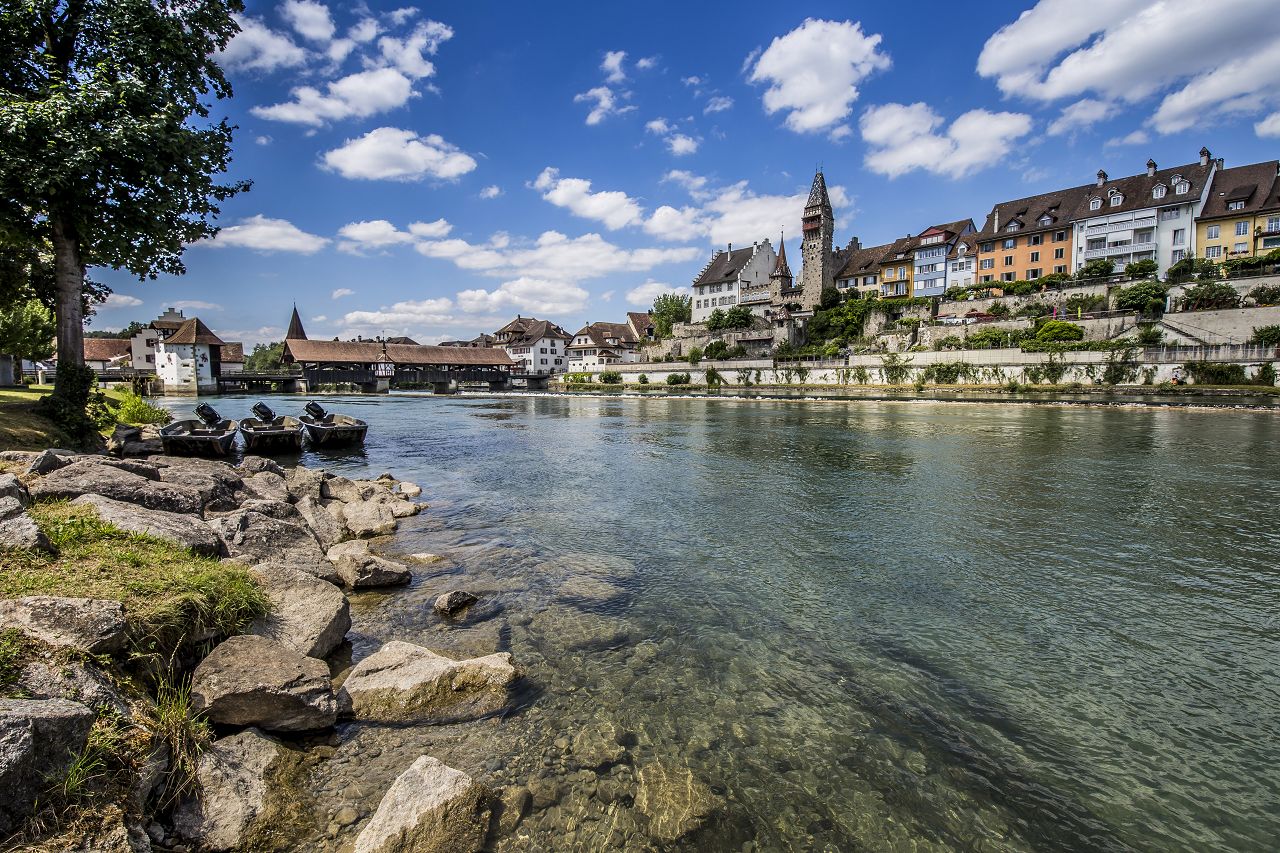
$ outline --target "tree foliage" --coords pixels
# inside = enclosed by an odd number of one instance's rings
[[[131,339],[136,334],[144,329],[145,325],[138,321],[132,321],[120,331],[102,330],[86,331],[83,335],[87,338],[112,339]]]
[[[1138,283],[1118,291],[1116,302],[1117,309],[1127,311],[1135,311],[1145,314],[1155,314],[1163,311],[1168,291],[1167,285],[1153,280]]]
[[[1182,298],[1182,306],[1184,310],[1207,310],[1237,308],[1241,303],[1241,298],[1233,286],[1223,281],[1203,281],[1186,289]]]
[[[1076,275],[1077,279],[1081,280],[1110,277],[1113,274],[1115,266],[1111,260],[1103,258],[1090,261],[1082,266]]]
[[[53,314],[49,308],[36,299],[30,299],[0,309],[0,352],[31,360],[45,359],[52,355],[55,330]]]
[[[738,305],[725,310],[717,307],[707,319],[706,324],[708,331],[717,331],[729,329],[750,328],[754,323],[755,318],[750,309],[745,306]]]
[[[674,293],[659,294],[655,299],[650,313],[653,319],[656,336],[660,338],[670,337],[672,333],[672,328],[675,323],[687,323],[691,321],[692,311],[692,296]]]
[[[1126,264],[1124,271],[1125,275],[1132,280],[1154,276],[1158,270],[1158,263],[1153,259],[1145,259]]]
[[[250,354],[245,357],[244,369],[248,372],[261,372],[281,369],[284,346],[283,342],[274,342],[272,343],[260,343],[256,345]]]
[[[1036,340],[1050,342],[1073,341],[1083,340],[1085,336],[1084,329],[1075,324],[1060,320],[1049,320],[1041,325],[1035,335]]]

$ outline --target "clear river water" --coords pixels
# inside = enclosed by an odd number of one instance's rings
[[[359,478],[387,471],[422,485],[429,510],[403,522],[387,553],[432,552],[445,559],[419,570],[411,588],[353,595],[352,659],[397,638],[459,656],[509,650],[527,675],[515,709],[489,720],[435,727],[343,725],[306,772],[311,801],[297,849],[346,850],[392,780],[420,754],[433,755],[496,788],[532,792],[528,816],[497,840],[497,850],[1274,850],[1280,834],[1280,550],[1276,508],[1280,479],[1280,422],[1274,412],[866,401],[815,403],[564,396],[324,397],[324,406],[369,420],[369,442],[356,454],[305,452],[301,461]],[[433,614],[431,600],[451,587],[471,590],[482,601],[456,624]],[[668,786],[640,798],[640,778],[655,767],[695,792],[692,807]],[[225,396],[213,402],[228,417],[243,417],[254,398]],[[277,411],[300,411],[303,399],[275,397]]]

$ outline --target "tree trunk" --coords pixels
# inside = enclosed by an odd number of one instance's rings
[[[83,365],[83,291],[85,268],[81,262],[79,240],[72,225],[58,215],[52,218],[52,240],[55,258],[55,273],[56,295],[55,315],[57,330],[57,356],[60,363]],[[55,394],[64,394],[66,390],[59,381],[55,387]]]

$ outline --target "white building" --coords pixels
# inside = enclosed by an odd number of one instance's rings
[[[159,341],[173,334],[187,321],[182,310],[169,309],[134,335],[130,341],[132,367],[137,370],[151,371],[156,369],[156,348]]]
[[[217,378],[221,373],[221,351],[224,344],[198,317],[187,320],[172,334],[158,341],[156,345],[155,362],[157,377],[163,382],[165,394],[186,394],[217,393]]]
[[[532,318],[525,318],[519,316],[493,335],[493,346],[504,349],[515,364],[514,372],[530,374],[556,374],[565,372],[568,368],[568,356],[566,348],[572,337],[564,329],[553,323]]]
[[[764,309],[769,307],[771,295],[771,277],[777,267],[778,257],[769,240],[765,240],[735,251],[730,243],[726,251],[717,251],[692,284],[693,298],[691,323],[703,323],[717,307],[724,311],[741,303],[746,304],[763,316]]]
[[[617,364],[641,361],[639,342],[649,336],[644,329],[636,328],[642,318],[649,320],[648,314],[633,313],[628,315],[628,323],[596,322],[582,328],[573,337],[567,349],[569,370],[574,372],[606,369]]]
[[[911,295],[916,297],[929,296],[941,296],[949,286],[954,286],[949,280],[949,257],[957,241],[963,236],[976,233],[972,220],[966,220],[933,226],[917,235],[913,258],[914,266],[912,278]]]
[[[1207,148],[1201,148],[1199,162],[1160,171],[1153,160],[1149,160],[1144,174],[1113,180],[1103,171],[1098,171],[1096,185],[1090,188],[1073,218],[1074,236],[1073,273],[1092,260],[1109,259],[1120,272],[1128,263],[1144,260],[1156,260],[1160,276],[1173,264],[1195,252],[1195,221],[1207,198],[1214,174],[1222,165],[1221,161],[1212,159]]]
[[[969,234],[958,239],[952,247],[947,257],[947,267],[946,288],[972,286],[976,280],[976,254],[977,242],[974,234]]]

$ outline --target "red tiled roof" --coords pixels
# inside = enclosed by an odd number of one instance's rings
[[[395,364],[416,365],[484,366],[511,366],[515,364],[503,349],[498,348],[478,347],[458,347],[388,344],[385,351]],[[285,361],[309,363],[331,363],[372,364],[382,355],[382,344],[370,341],[353,342],[314,340],[285,340]]]
[[[131,353],[131,341],[127,339],[99,338],[85,338],[83,342],[83,356],[85,361],[100,361],[105,362]]]

